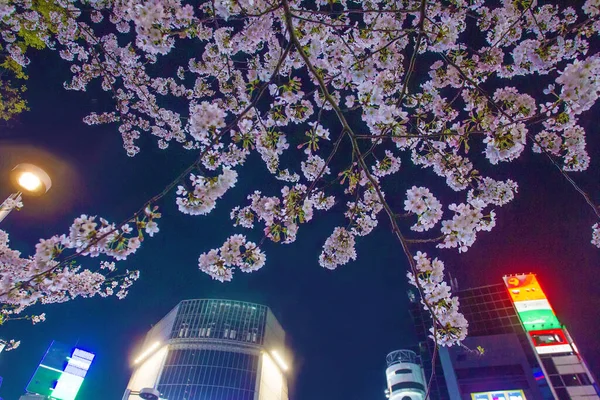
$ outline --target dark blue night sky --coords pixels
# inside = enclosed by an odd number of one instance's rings
[[[48,321],[35,327],[26,322],[11,322],[0,328],[0,337],[21,339],[22,345],[17,351],[0,354],[0,374],[4,379],[0,394],[5,400],[18,399],[52,339],[74,344],[97,354],[78,399],[84,400],[120,400],[129,376],[129,364],[147,330],[183,298],[226,298],[267,304],[283,324],[294,359],[292,371],[291,400],[383,400],[385,357],[389,351],[417,344],[407,309],[407,264],[384,219],[372,235],[358,242],[358,261],[331,272],[320,267],[317,260],[322,244],[335,226],[344,222],[341,210],[302,227],[297,243],[289,245],[266,244],[267,266],[250,276],[238,272],[231,284],[216,283],[196,268],[199,254],[221,244],[231,230],[228,211],[256,187],[268,192],[279,191],[279,183],[268,179],[264,168],[255,157],[240,173],[241,183],[225,195],[214,212],[205,218],[180,215],[175,206],[172,194],[160,204],[163,214],[158,235],[144,243],[140,251],[120,267],[141,270],[141,278],[125,300],[93,298],[44,307]],[[158,191],[192,161],[195,155],[174,148],[160,152],[152,140],[142,141],[142,153],[134,158],[127,157],[115,126],[89,127],[80,120],[88,111],[103,107],[105,100],[99,92],[75,93],[61,89],[66,76],[56,66],[62,63],[53,54],[35,59],[30,68],[29,97],[31,110],[12,125],[0,129],[0,195],[6,197],[11,190],[6,178],[8,171],[18,162],[35,162],[50,172],[55,185],[45,197],[25,200],[24,209],[9,216],[0,227],[9,232],[12,246],[29,255],[38,239],[67,231],[72,219],[85,212],[120,222]],[[460,256],[453,251],[427,250],[446,261],[447,268],[463,288],[500,282],[505,273],[536,272],[562,322],[566,324],[596,376],[600,374],[600,312],[600,251],[589,244],[594,214],[544,158],[527,152],[515,165],[498,168],[493,178],[512,176],[521,184],[516,201],[498,211],[498,226],[490,233],[483,232],[472,250]],[[589,172],[576,178],[595,200],[600,200],[600,141],[595,139],[588,148],[594,159]],[[392,183],[392,201],[401,206],[401,194],[412,181]],[[427,171],[419,177],[421,185],[438,181]],[[592,120],[586,128],[591,136],[598,136],[598,126]]]

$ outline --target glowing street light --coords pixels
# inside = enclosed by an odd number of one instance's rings
[[[25,194],[36,196],[39,196],[44,194],[51,188],[52,184],[50,177],[44,170],[32,164],[23,163],[16,165],[10,173],[10,178],[13,184],[21,191]]]
[[[0,206],[0,222],[20,203],[23,194],[34,196],[39,196],[44,194],[51,188],[52,182],[48,174],[42,169],[32,164],[23,163],[14,167],[10,174],[11,181],[18,191],[10,195]]]
[[[141,390],[137,391],[133,391],[129,389],[126,389],[126,391],[123,397],[123,400],[125,400],[129,399],[131,395],[136,395],[145,400],[160,400],[160,393],[157,389],[153,388],[142,388]]]
[[[42,184],[40,179],[34,174],[30,172],[23,172],[18,178],[18,182],[19,186],[26,190],[30,191],[34,191]]]

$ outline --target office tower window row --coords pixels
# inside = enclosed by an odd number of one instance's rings
[[[266,307],[242,302],[213,300],[193,300],[182,302],[171,335],[172,339],[210,338],[230,340],[239,342],[254,343],[262,344],[265,332]]]
[[[461,310],[464,314],[469,316],[469,336],[479,336],[509,333],[518,333],[522,332],[520,321],[512,303],[506,292],[505,286],[501,284],[489,286],[461,291],[459,295]]]
[[[196,349],[181,349],[170,351],[165,362],[158,389],[167,398],[224,400],[229,399],[252,399],[257,378],[258,356],[254,355],[227,351]]]

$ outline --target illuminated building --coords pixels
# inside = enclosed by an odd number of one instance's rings
[[[386,372],[387,384],[386,397],[392,400],[424,400],[426,393],[426,385],[423,370],[419,362],[415,352],[408,350],[399,350],[389,353],[386,358],[387,366]]]
[[[47,351],[30,381],[26,389],[27,394],[20,399],[75,400],[95,356],[87,351],[60,343],[53,341]]]
[[[553,311],[535,275],[531,274],[506,276],[503,283],[454,292],[460,299],[461,310],[469,322],[469,335],[463,343],[469,350],[463,347],[440,348],[436,364],[436,377],[433,383],[432,400],[446,399],[485,400],[542,400],[551,399],[566,400],[571,399],[592,400],[600,398],[597,384],[578,351],[567,331]],[[419,304],[414,302],[411,310],[421,342],[421,358],[432,360],[432,341],[427,339],[430,321]],[[425,369],[426,374],[431,373],[431,362]],[[475,349],[483,349],[483,355]]]
[[[182,301],[149,331],[139,353],[133,361],[134,370],[127,388],[128,391],[138,391],[143,388],[156,388],[160,393],[162,398],[170,400],[288,400],[287,375],[290,357],[284,346],[285,333],[273,314],[266,306],[230,300],[197,299]],[[129,397],[126,391],[123,400]]]

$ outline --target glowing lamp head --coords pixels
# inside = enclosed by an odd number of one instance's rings
[[[51,179],[45,171],[35,165],[29,164],[19,164],[10,172],[10,177],[12,182],[19,190],[26,194],[38,196],[47,192],[52,185]]]
[[[34,191],[38,189],[41,184],[40,180],[37,176],[30,172],[24,172],[18,179],[18,183],[20,187],[28,191]]]

